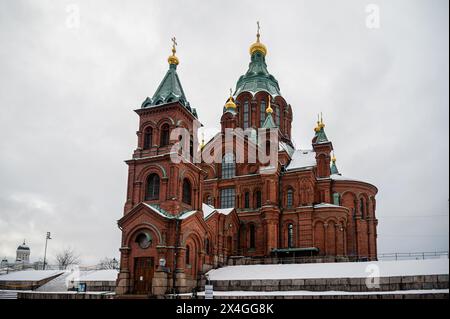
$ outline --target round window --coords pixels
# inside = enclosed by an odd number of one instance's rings
[[[145,232],[141,232],[136,238],[136,241],[138,244],[140,248],[145,249],[151,246],[152,242],[152,238],[151,235]]]

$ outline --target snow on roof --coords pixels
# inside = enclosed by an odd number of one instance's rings
[[[202,205],[203,215],[204,219],[207,219],[213,212],[214,214],[215,208],[210,205],[203,203]]]
[[[214,214],[214,212],[216,212],[220,214],[227,215],[231,213],[235,208],[229,208],[217,209],[210,205],[203,203],[202,207],[203,213],[204,218],[205,220]]]
[[[301,169],[302,168],[312,167],[316,166],[316,153],[312,150],[295,150],[295,151],[292,156],[292,160],[291,161],[287,167],[287,170]]]
[[[332,180],[355,181],[359,182],[363,182],[363,181],[351,178],[345,177],[341,175],[337,174],[334,174],[330,175],[330,177]]]
[[[170,219],[174,217],[171,216],[167,216],[169,215],[164,214],[158,209],[152,205],[148,204],[144,202],[143,204],[161,216],[165,218],[169,218]]]
[[[314,205],[314,208],[332,207],[335,208],[343,208],[343,206],[336,205],[328,203],[319,203],[321,204]]]
[[[193,215],[198,211],[195,210],[191,210],[193,211],[189,211],[182,213],[183,214],[179,216],[179,220],[180,219],[182,220],[187,218]]]
[[[231,213],[235,208],[226,208],[224,209],[217,209],[217,210],[220,214],[227,215]]]
[[[443,259],[413,260],[391,261],[355,262],[329,263],[295,264],[258,265],[238,266],[230,266],[209,271],[208,274],[210,280],[247,280],[270,279],[298,279],[321,278],[366,278],[373,270],[373,265],[378,266],[380,277],[407,276],[420,275],[449,274],[449,259]]]
[[[0,281],[40,281],[62,273],[65,271],[45,270],[26,270],[24,271],[18,271],[3,275],[0,275]]]
[[[99,270],[92,272],[89,273],[85,275],[81,275],[79,279],[75,281],[83,281],[81,282],[88,281],[116,281],[118,273],[118,270],[112,269],[109,269],[105,270]]]

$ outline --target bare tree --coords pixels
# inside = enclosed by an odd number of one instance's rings
[[[116,259],[114,258],[110,258],[106,257],[102,259],[98,265],[100,269],[117,269],[118,265],[118,263]]]
[[[71,265],[75,265],[80,263],[79,256],[75,253],[73,249],[69,248],[65,248],[65,249],[59,252],[56,256],[57,263],[60,269],[65,269],[69,266]]]

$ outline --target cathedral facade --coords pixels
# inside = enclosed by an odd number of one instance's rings
[[[136,112],[140,119],[137,134],[137,147],[128,163],[128,184],[124,215],[118,222],[122,234],[120,271],[117,281],[117,294],[163,295],[169,292],[186,292],[199,285],[208,270],[246,259],[295,257],[318,258],[325,260],[375,260],[377,256],[377,220],[375,216],[377,188],[369,183],[344,177],[338,170],[332,144],[325,132],[325,124],[320,117],[312,134],[311,149],[295,149],[291,135],[294,109],[282,96],[278,82],[268,71],[265,59],[267,52],[258,32],[256,42],[251,45],[249,69],[238,80],[235,90],[226,101],[220,120],[221,131],[209,141],[197,143],[198,113],[188,102],[177,73],[179,61],[176,55],[175,42],[169,60],[169,69],[152,98],[147,98]],[[269,157],[273,160],[263,162],[262,158]]]

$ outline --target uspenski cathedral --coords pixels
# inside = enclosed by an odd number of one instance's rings
[[[197,143],[198,115],[187,99],[177,72],[179,64],[175,40],[168,60],[169,68],[152,98],[147,97],[136,112],[140,119],[137,134],[137,146],[127,163],[128,167],[128,185],[123,217],[117,222],[122,234],[120,272],[118,276],[116,291],[118,295],[163,295],[169,292],[186,292],[198,287],[210,269],[228,265],[276,261],[285,258],[321,261],[372,260],[377,259],[377,220],[375,216],[377,187],[369,183],[345,177],[338,170],[331,140],[326,136],[324,120],[320,117],[311,135],[311,149],[295,149],[290,135],[295,107],[291,106],[281,93],[278,81],[269,73],[266,62],[267,48],[260,40],[260,32],[258,27],[257,40],[250,47],[250,62],[247,72],[238,79],[235,90],[226,101],[220,118],[221,130],[211,141]],[[263,163],[258,158],[251,161],[248,154],[260,147],[261,141],[256,135],[271,131],[271,138],[266,139],[265,151],[274,149],[275,163]],[[178,128],[188,132],[189,142],[180,144],[180,137],[174,133]],[[214,157],[216,161],[193,160],[199,153]],[[232,138],[224,139],[225,132],[231,132]],[[189,149],[188,156],[182,156],[183,150]]]

